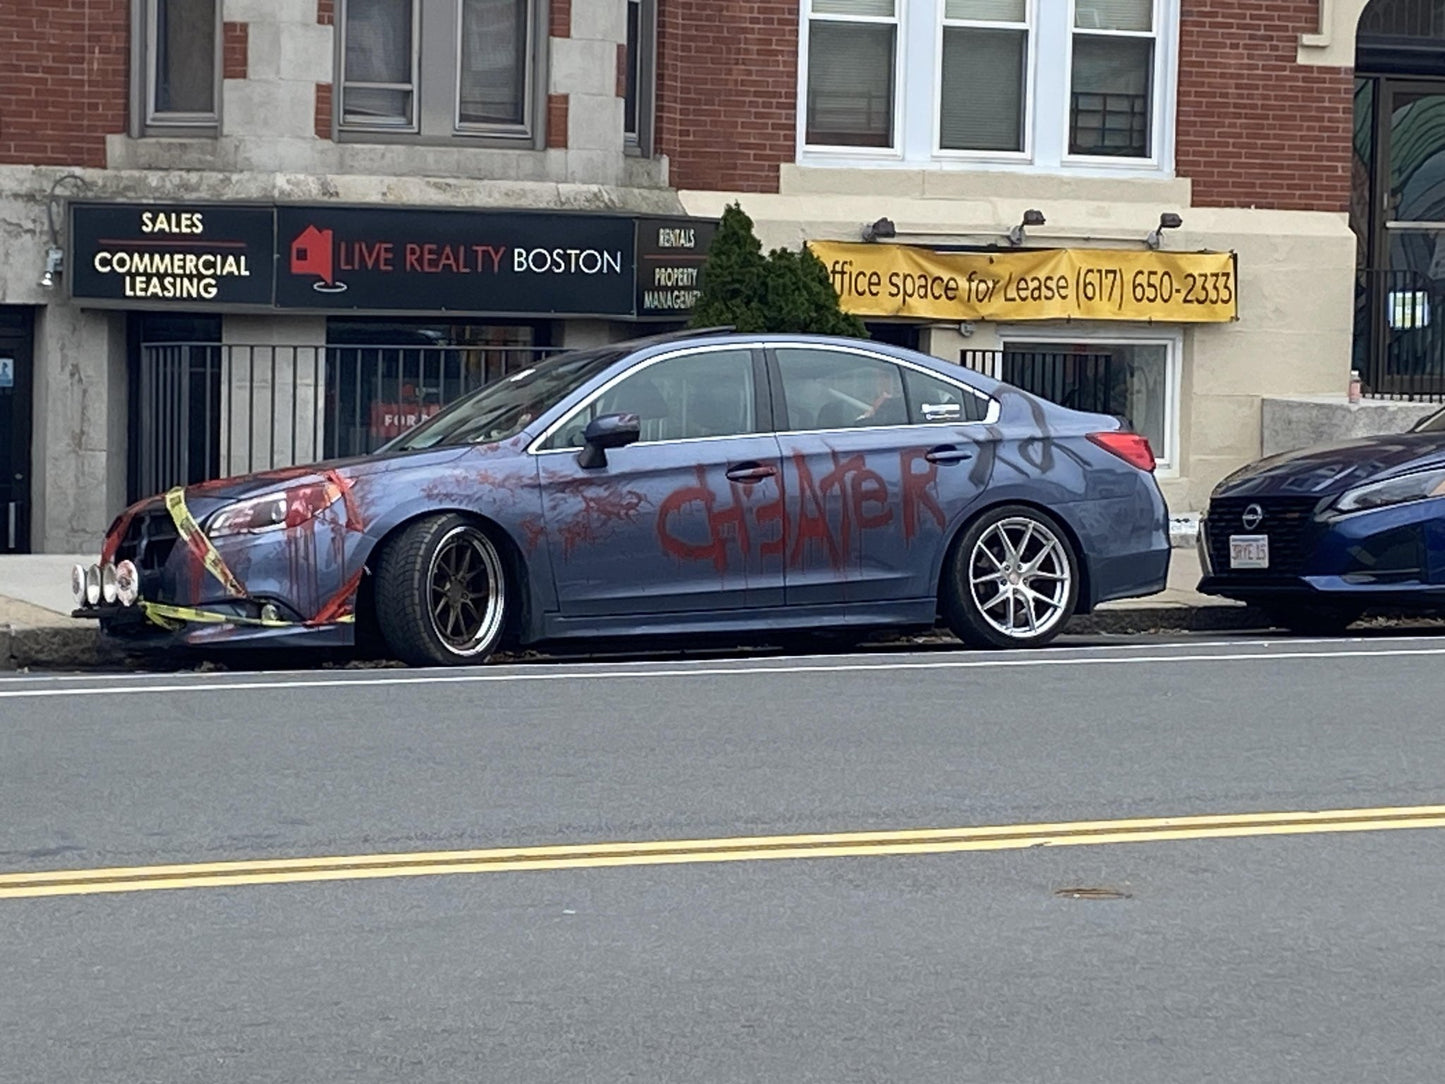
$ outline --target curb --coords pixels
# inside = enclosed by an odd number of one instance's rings
[[[98,628],[5,626],[0,626],[0,670],[34,669],[93,669],[117,663],[122,659],[120,652],[102,640]]]
[[[112,667],[130,668],[122,650],[102,638],[97,628],[35,627],[0,625],[0,671],[22,669],[51,670],[91,670]],[[1120,635],[1196,631],[1238,631],[1269,628],[1269,622],[1258,610],[1242,605],[1210,605],[1198,607],[1179,605],[1157,605],[1105,609],[1072,618],[1065,631],[1070,634],[1107,634]],[[952,640],[945,631],[920,636],[919,641]]]

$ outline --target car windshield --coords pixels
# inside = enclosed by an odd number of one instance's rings
[[[515,435],[577,387],[625,356],[627,351],[608,348],[565,353],[545,360],[486,386],[379,449],[383,453],[417,450],[440,446],[500,441]]]
[[[1445,433],[1445,408],[1424,418],[1412,428],[1412,432],[1433,433]]]

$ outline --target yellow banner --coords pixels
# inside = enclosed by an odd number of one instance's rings
[[[844,311],[861,316],[896,316],[948,321],[1018,321],[1064,319],[1182,322],[1222,322],[1237,319],[1237,274],[1232,253],[1176,253],[1098,249],[1068,249],[955,253],[901,245],[811,241],[808,247],[826,266]]]

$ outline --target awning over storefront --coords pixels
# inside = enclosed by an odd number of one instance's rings
[[[1238,319],[1238,295],[1235,256],[1231,253],[1175,253],[1082,248],[975,252],[942,252],[909,245],[809,241],[809,249],[825,264],[844,310],[864,317],[910,317],[940,321],[1019,321],[1068,319],[1179,322],[1223,322]]]

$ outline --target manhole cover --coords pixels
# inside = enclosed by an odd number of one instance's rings
[[[1130,893],[1119,889],[1092,886],[1086,887],[1066,887],[1055,890],[1054,895],[1063,898],[1089,900],[1115,900],[1132,898]]]

